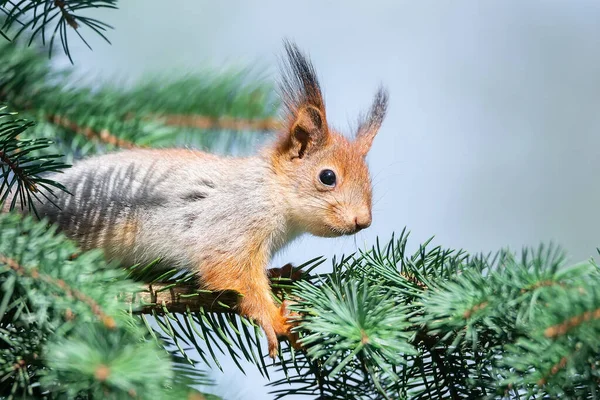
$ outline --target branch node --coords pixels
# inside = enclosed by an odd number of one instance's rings
[[[64,18],[68,25],[72,27],[72,28],[76,30],[79,26],[75,19],[75,17],[67,11],[66,6],[66,4],[64,0],[55,0],[54,2],[55,6],[59,8],[63,18]]]

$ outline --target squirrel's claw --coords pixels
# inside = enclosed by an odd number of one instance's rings
[[[289,300],[284,300],[281,305],[279,310],[283,322],[282,329],[278,334],[279,336],[287,338],[290,343],[290,345],[296,349],[301,349],[302,347],[299,342],[299,336],[297,332],[292,331],[292,328],[297,325],[299,315],[296,313],[290,311],[288,307],[291,303]]]
[[[298,333],[292,331],[292,329],[297,323],[297,318],[298,314],[291,312],[288,308],[290,301],[284,300],[279,308],[279,312],[273,326],[272,330],[264,329],[267,335],[269,355],[271,358],[275,359],[279,352],[279,342],[278,338],[287,338],[291,346],[296,349],[300,349],[302,348],[299,342],[299,337]]]

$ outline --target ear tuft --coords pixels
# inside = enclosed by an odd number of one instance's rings
[[[297,45],[289,41],[285,40],[284,45],[287,57],[282,66],[282,73],[283,79],[281,85],[282,96],[287,109],[288,113],[295,114],[303,105],[311,105],[315,107],[325,116],[325,106],[321,90],[314,67],[307,56],[301,52]]]
[[[319,83],[313,66],[307,56],[302,53],[296,45],[288,41],[284,41],[287,58],[283,67],[283,79],[281,85],[282,98],[285,106],[287,126],[286,138],[283,140],[285,149],[292,152],[291,158],[302,158],[306,154],[321,147],[327,142],[328,132],[324,102]]]
[[[389,96],[387,90],[381,86],[376,94],[376,95],[370,110],[366,117],[362,121],[359,125],[356,136],[356,144],[362,153],[365,157],[372,145],[372,143],[382,124],[386,114]]]

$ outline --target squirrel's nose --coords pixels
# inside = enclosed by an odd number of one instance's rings
[[[354,223],[355,221],[356,231],[358,231],[367,228],[371,225],[372,220],[370,212],[365,212],[355,216]]]

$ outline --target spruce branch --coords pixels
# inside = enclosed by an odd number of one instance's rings
[[[596,288],[599,282],[597,267],[592,261],[565,267],[563,253],[554,246],[541,247],[535,251],[525,250],[520,257],[504,250],[493,256],[469,256],[464,253],[422,246],[412,255],[406,254],[406,236],[404,231],[399,239],[334,263],[334,273],[319,276],[314,287],[300,281],[294,294],[303,300],[304,316],[299,328],[304,334],[302,342],[306,347],[306,353],[286,352],[278,367],[288,376],[271,384],[279,389],[273,392],[278,399],[292,393],[337,398],[408,398],[412,399],[494,397],[508,393],[586,397],[598,390],[597,360],[599,356],[597,342],[598,320],[594,318],[600,296]],[[396,324],[408,347],[417,351],[398,350],[393,357],[383,357],[371,366],[359,342],[346,345],[336,335],[361,326],[361,313],[377,309],[367,301],[354,303],[348,318],[326,328],[327,322],[336,315],[337,302],[346,302],[353,297],[341,289],[357,280],[369,286],[376,299],[392,298],[397,304],[386,312],[386,318],[406,318],[404,326]],[[335,286],[334,297],[317,295],[320,290],[328,291]],[[345,364],[341,371],[327,366],[338,362]],[[353,355],[343,359],[336,353],[341,350]],[[384,333],[386,329],[375,329],[374,338]],[[328,347],[326,343],[339,343],[339,348]],[[391,369],[394,374],[384,374],[385,369]]]
[[[17,164],[17,163],[12,161],[8,154],[4,151],[0,151],[0,162],[6,165],[11,172],[30,190],[34,192],[38,190],[37,189],[24,172]]]
[[[571,317],[555,325],[549,327],[544,330],[544,335],[549,338],[557,338],[568,333],[569,331],[578,327],[582,324],[588,322],[592,320],[600,319],[600,308],[598,309],[586,311],[581,314]]]
[[[217,117],[213,118],[199,115],[183,115],[174,114],[170,115],[151,115],[145,118],[164,121],[165,125],[180,127],[186,127],[207,130],[220,130],[243,131],[277,131],[283,126],[280,120],[273,118],[258,119],[252,120],[238,118],[224,117]]]
[[[169,353],[160,347],[164,343],[159,339],[152,339],[137,317],[130,313],[132,305],[121,300],[123,293],[136,293],[141,287],[126,278],[126,272],[106,263],[101,252],[95,251],[80,254],[76,259],[70,259],[76,250],[76,246],[44,221],[37,222],[31,217],[24,218],[15,214],[1,214],[0,219],[0,321],[0,396],[17,397],[23,396],[85,398],[124,397],[183,398],[193,392],[189,386],[207,381],[205,375],[191,373],[178,357],[171,357]],[[175,369],[184,373],[182,377],[174,377]],[[171,389],[177,381],[178,388]]]
[[[67,7],[65,1],[61,0],[54,0],[54,5],[59,9],[62,16],[69,26],[74,29],[78,29],[80,27],[79,26],[74,17],[66,8]]]
[[[164,315],[166,313],[184,313],[201,309],[205,309],[211,312],[222,312],[231,313],[236,308],[238,300],[238,295],[234,292],[213,292],[198,289],[198,285],[190,284],[180,284],[179,285],[150,283],[145,290],[137,294],[133,301],[141,304],[135,313],[142,314]]]
[[[69,166],[57,160],[61,156],[54,154],[45,155],[39,154],[51,146],[52,142],[46,139],[24,139],[20,137],[34,126],[33,122],[15,118],[16,114],[4,111],[7,107],[0,107],[0,208],[14,209],[18,201],[21,208],[28,208],[36,213],[34,199],[40,201],[42,196],[46,200],[52,202],[52,198],[47,198],[46,192],[52,195],[54,189],[66,190],[60,183],[44,178],[44,174],[50,172],[57,172]],[[12,192],[14,194],[8,207],[4,205]]]
[[[110,44],[105,34],[107,30],[112,28],[109,24],[80,14],[81,12],[100,8],[109,9],[116,9],[117,0],[33,0],[16,2],[9,0],[1,0],[0,5],[0,10],[5,16],[0,22],[0,35],[7,40],[16,40],[27,31],[30,31],[29,45],[38,38],[44,46],[48,43],[49,56],[51,55],[57,35],[63,50],[73,64],[73,61],[69,47],[69,31],[75,32],[86,46],[91,49],[88,43],[80,32],[82,26],[92,30]]]
[[[128,88],[95,82],[93,89],[83,84],[75,88],[71,83],[71,73],[66,71],[53,72],[47,59],[34,48],[27,49],[18,43],[0,43],[0,100],[27,117],[39,121],[38,126],[24,137],[31,138],[45,137],[54,141],[51,152],[67,154],[69,163],[73,158],[118,148],[169,146],[185,146],[197,148],[218,148],[224,152],[250,144],[256,136],[239,134],[277,127],[277,122],[273,117],[277,110],[277,103],[272,86],[249,71],[230,71],[217,75],[206,71],[178,78],[150,77]],[[191,127],[188,123],[198,124]]]
[[[110,133],[107,129],[103,129],[99,132],[95,131],[89,126],[83,127],[65,117],[49,114],[46,119],[51,123],[80,135],[93,142],[100,142],[103,144],[121,148],[130,149],[141,147],[146,147],[144,146],[139,146],[125,139],[120,138]]]
[[[71,287],[62,279],[56,279],[46,274],[40,272],[35,268],[28,269],[20,265],[14,260],[5,256],[0,253],[0,264],[3,264],[14,271],[21,276],[27,276],[33,279],[42,281],[62,290],[65,295],[86,304],[90,309],[107,328],[113,329],[117,326],[114,318],[106,314],[101,307],[96,301],[80,291]]]
[[[550,394],[585,397],[598,383],[597,368],[599,323],[595,315],[600,307],[599,274],[595,264],[588,262],[565,268],[562,264],[564,257],[554,248],[541,248],[535,252],[525,251],[520,258],[504,250],[494,257],[467,256],[463,253],[422,246],[412,255],[406,254],[404,233],[400,239],[334,262],[332,274],[314,274],[310,271],[323,260],[311,260],[303,274],[288,266],[271,270],[272,283],[283,297],[291,287],[295,303],[294,310],[302,316],[297,327],[304,349],[299,352],[284,345],[277,366],[287,377],[272,383],[278,398],[294,393],[339,398],[460,398],[510,393]],[[165,341],[190,365],[214,365],[220,368],[218,354],[226,354],[241,368],[240,360],[252,361],[266,377],[270,369],[265,362],[260,330],[254,323],[236,315],[237,293],[215,293],[199,290],[194,276],[177,270],[159,271],[149,265],[132,267],[128,271],[129,276],[148,283],[149,290],[118,290],[118,298],[132,306],[133,314],[140,316],[156,340]],[[107,381],[118,372],[117,361],[79,368],[87,374],[83,382]],[[11,359],[20,369],[33,368],[31,352],[23,352],[23,357]],[[59,255],[63,262],[84,263],[87,252],[73,259],[74,247]],[[428,271],[427,285],[414,284],[415,277],[424,271]],[[69,312],[81,315],[82,308],[70,303]],[[75,322],[63,306],[62,319]],[[198,360],[189,354],[190,348],[197,351]],[[72,365],[84,362],[73,358]],[[111,291],[119,287],[113,280]],[[54,375],[55,380],[70,378]]]

